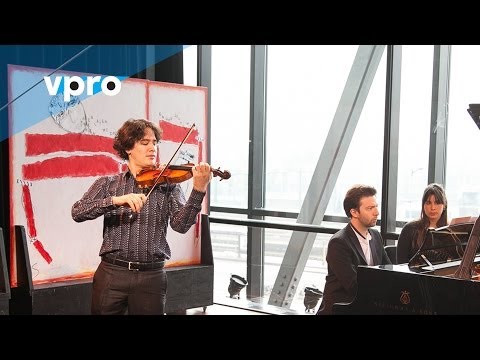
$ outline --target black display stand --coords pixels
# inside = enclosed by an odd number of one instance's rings
[[[202,214],[201,227],[201,264],[199,265],[172,267],[166,269],[168,276],[168,285],[166,307],[166,314],[184,313],[186,309],[201,307],[205,310],[206,306],[213,305],[213,283],[214,277],[213,256],[211,242],[209,219],[208,215]]]
[[[10,314],[57,315],[71,315],[90,314],[92,285],[92,279],[54,283],[33,286],[31,270],[25,228],[21,226],[15,226],[16,257],[17,269],[17,287],[11,288],[10,309]],[[172,267],[166,268],[168,276],[168,285],[166,307],[166,314],[175,314],[184,313],[186,309],[200,307],[205,308],[213,303],[213,279],[214,273],[209,221],[208,215],[203,214],[201,224],[201,264],[197,265]]]
[[[9,303],[11,296],[10,285],[9,281],[7,264],[6,257],[4,242],[3,230],[4,229],[0,228],[0,315],[9,315]]]

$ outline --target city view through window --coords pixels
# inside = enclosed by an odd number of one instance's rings
[[[358,46],[268,46],[266,93],[266,159],[265,208],[273,211],[298,213],[304,201],[308,187],[357,51]],[[235,209],[246,209],[248,200],[248,169],[251,77],[250,72],[251,46],[220,46],[212,46],[211,127],[211,163],[229,168],[233,177],[227,182],[212,182],[210,189],[210,205]],[[421,197],[428,178],[429,145],[432,95],[432,79],[434,46],[430,45],[402,46],[402,65],[397,192],[397,222],[405,222],[419,217],[421,209]],[[469,103],[480,103],[477,85],[480,81],[480,69],[474,60],[480,58],[480,46],[454,46],[451,51],[446,178],[445,187],[448,199],[448,217],[475,216],[480,212],[480,169],[473,164],[480,133],[466,110]],[[345,226],[346,219],[342,203],[346,190],[355,183],[364,183],[375,186],[378,192],[377,201],[381,205],[385,105],[386,49],[380,63],[335,187],[331,195],[325,215],[345,218],[344,222],[322,222],[321,226],[339,229]],[[231,273],[246,277],[247,237],[247,226],[220,224],[210,224],[215,266],[215,282],[214,287],[216,299],[229,296],[227,289]],[[304,287],[311,286],[323,290],[326,272],[326,247],[332,234],[317,234],[316,239],[291,305],[294,310],[303,311]],[[292,234],[291,230],[265,229],[264,302],[268,299]],[[184,51],[184,69],[192,69],[196,64],[196,45]],[[212,216],[236,219],[247,219],[246,215],[216,212]],[[268,218],[273,221],[295,224],[296,219]],[[196,81],[196,74],[190,70],[191,76],[185,75],[185,82]]]

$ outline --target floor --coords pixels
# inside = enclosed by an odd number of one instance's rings
[[[268,315],[267,313],[233,307],[220,304],[214,304],[207,307],[206,306],[205,313],[203,308],[195,308],[186,310],[186,315]]]
[[[243,298],[237,299],[233,299],[226,296],[216,296],[214,299],[214,304],[206,307],[205,312],[203,307],[190,309],[186,309],[185,315],[312,315],[312,313],[300,312],[290,309],[283,309],[275,306],[269,305],[260,299],[256,299],[248,300]]]

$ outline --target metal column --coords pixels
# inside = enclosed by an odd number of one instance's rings
[[[448,113],[449,86],[451,45],[436,45],[434,48],[434,63],[433,70],[432,93],[431,127],[430,138],[429,162],[428,179],[428,183],[436,182],[445,186],[446,178],[446,153],[447,135]]]
[[[361,45],[358,50],[323,148],[299,214],[296,223],[311,224],[320,224],[322,220],[343,163],[371,85],[381,59],[385,45]],[[271,294],[269,300],[269,304],[289,308],[314,243],[317,234],[294,231],[292,235],[284,257]]]

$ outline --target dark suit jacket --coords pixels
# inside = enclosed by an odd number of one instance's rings
[[[326,258],[328,266],[328,272],[324,289],[322,302],[316,315],[327,315],[332,314],[332,307],[334,303],[345,302],[350,302],[354,300],[357,290],[357,269],[358,265],[367,265],[367,263],[359,241],[355,233],[349,223],[345,228],[334,234],[328,245]],[[373,265],[392,264],[384,249],[383,241],[379,232],[373,229],[368,229],[372,237],[370,243]]]

